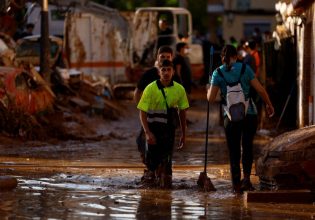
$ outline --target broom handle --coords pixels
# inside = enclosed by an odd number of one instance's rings
[[[205,150],[205,158],[204,171],[206,174],[207,170],[207,164],[208,148],[208,138],[209,122],[209,112],[210,104],[208,100],[207,101],[207,117],[206,124],[207,122],[206,127],[206,133]],[[213,58],[214,50],[213,46],[211,46],[210,51],[210,64],[209,79],[209,83],[210,81],[212,72],[213,62]]]
[[[283,109],[277,124],[276,127],[276,131],[278,131],[279,126],[282,119],[285,111],[286,109],[292,94],[295,88],[295,84],[294,83],[289,94],[287,98]]]
[[[207,162],[208,146],[208,138],[209,122],[209,111],[210,105],[208,100],[207,102],[207,118],[206,122],[207,120],[206,131],[206,135],[205,150],[205,158],[204,171],[206,174],[207,170]]]

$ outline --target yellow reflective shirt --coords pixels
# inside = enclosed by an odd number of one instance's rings
[[[184,87],[180,84],[174,81],[171,82],[170,86],[164,87],[158,79],[148,85],[143,92],[142,96],[137,106],[138,109],[143,111],[147,113],[149,118],[157,118],[153,121],[158,121],[164,123],[164,120],[161,119],[166,117],[162,115],[167,115],[167,109],[166,105],[165,100],[161,91],[163,88],[166,98],[167,104],[169,108],[178,108],[179,110],[183,110],[189,108],[189,104],[186,93]],[[161,116],[159,121],[159,116]]]

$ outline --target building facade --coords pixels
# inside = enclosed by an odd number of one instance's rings
[[[275,26],[275,17],[276,12],[274,7],[276,0],[263,0],[265,1],[257,0],[208,0],[208,12],[210,16],[210,23],[209,27],[211,34],[216,32],[216,35],[222,35],[223,39],[228,43],[229,43],[231,37],[235,38],[238,42],[243,39],[248,39],[257,34],[255,31],[259,30],[262,35],[266,32],[270,33]],[[211,23],[211,16],[213,21],[216,16],[217,20],[220,15],[221,28],[212,21]],[[213,27],[217,29],[213,31]]]
[[[297,28],[296,35],[297,39],[298,71],[298,79],[297,83],[298,87],[298,126],[302,127],[315,124],[315,106],[314,102],[315,90],[315,0],[294,0],[288,5],[293,5],[294,10],[287,17],[288,22],[289,22]]]
[[[227,44],[230,43],[230,38],[234,37],[238,42],[243,39],[247,39],[255,35],[255,28],[258,28],[262,34],[270,32],[271,36],[266,42],[273,46],[269,51],[264,50],[264,53],[272,52],[276,54],[278,60],[269,61],[268,67],[268,57],[264,58],[267,77],[271,73],[274,78],[278,78],[282,81],[288,80],[292,80],[294,85],[287,89],[286,94],[279,110],[279,116],[285,108],[286,101],[294,102],[296,109],[296,113],[295,121],[296,127],[302,127],[315,124],[315,44],[315,0],[248,0],[208,0],[208,10],[209,16],[216,19],[220,17],[221,23],[219,26],[217,22],[211,22],[211,17],[209,26],[210,32],[217,35],[221,33]],[[286,78],[288,72],[284,69],[274,67],[280,65],[287,67],[291,65],[296,70],[291,70],[291,79]],[[294,99],[288,99],[293,93]],[[294,57],[287,54],[288,50]],[[265,43],[264,49],[269,48]],[[284,49],[281,56],[280,49]],[[268,68],[274,72],[269,73]],[[263,56],[271,56],[270,53]],[[281,60],[281,64],[277,61]]]
[[[283,0],[277,2],[275,6],[281,24],[279,23],[274,31],[275,45],[280,48],[284,46],[280,43],[286,38],[291,37],[295,40],[294,48],[296,52],[296,86],[297,90],[296,109],[297,109],[296,122],[297,127],[301,128],[310,125],[314,125],[315,117],[315,107],[314,103],[315,89],[315,38],[315,0]]]

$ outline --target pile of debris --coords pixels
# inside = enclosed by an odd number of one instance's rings
[[[287,132],[274,138],[269,144],[265,146],[263,151],[256,161],[255,167],[256,169],[256,175],[259,176],[261,188],[274,190],[281,189],[308,189],[314,191],[315,189],[315,170],[314,166],[315,160],[315,127],[314,125]]]
[[[51,78],[50,82],[46,82],[30,63],[15,61],[11,48],[2,46],[2,51],[0,47],[0,115],[1,119],[0,126],[0,132],[4,133],[11,136],[27,139],[45,139],[49,138],[68,139],[83,139],[87,136],[91,137],[97,132],[86,127],[86,121],[91,117],[97,117],[101,120],[106,119],[118,119],[124,110],[113,97],[111,87],[105,78],[100,77],[86,76],[81,71],[69,70],[56,67],[51,69]]]

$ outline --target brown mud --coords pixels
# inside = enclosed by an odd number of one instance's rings
[[[95,117],[89,119],[90,127],[80,129],[74,132],[83,136],[87,133],[89,138],[79,138],[75,140],[62,141],[54,139],[43,141],[25,141],[4,136],[0,136],[0,175],[17,177],[18,185],[16,189],[8,191],[0,191],[0,213],[1,219],[269,219],[313,219],[315,215],[314,205],[253,203],[245,203],[242,195],[236,195],[231,192],[231,186],[227,151],[222,127],[220,125],[219,108],[217,104],[211,105],[210,114],[210,122],[208,164],[208,175],[218,191],[207,193],[197,187],[197,181],[199,174],[203,169],[205,137],[206,108],[205,93],[199,93],[192,100],[192,106],[188,112],[188,118],[191,122],[188,126],[187,145],[183,150],[174,152],[173,186],[171,190],[150,189],[142,186],[140,182],[144,167],[141,162],[135,141],[136,136],[140,127],[137,110],[131,101],[122,101],[125,111],[123,115],[116,121],[105,120]],[[272,139],[268,137],[258,136],[255,140],[255,153]],[[253,168],[252,179],[254,187],[259,188],[258,179]]]

